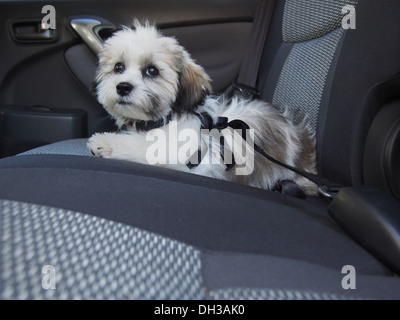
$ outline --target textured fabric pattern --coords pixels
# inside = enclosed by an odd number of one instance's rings
[[[54,143],[33,149],[18,155],[27,155],[48,154],[70,155],[91,156],[91,154],[86,146],[87,142],[87,139],[72,139]]]
[[[340,28],[320,38],[302,43],[295,44],[292,49],[284,65],[274,92],[273,103],[277,106],[282,109],[288,108],[302,110],[298,115],[302,113],[308,116],[311,128],[315,131],[317,125],[319,108],[329,70],[338,44],[343,33],[343,29]]]
[[[202,287],[200,252],[192,247],[151,233],[110,221],[70,211],[12,201],[0,200],[1,252],[2,257],[0,295],[0,299],[199,299],[204,298]],[[56,273],[56,289],[42,289],[42,268],[47,265],[54,266]]]
[[[349,297],[311,291],[259,288],[214,289],[207,292],[203,288],[201,265],[201,252],[193,247],[152,233],[111,221],[71,211],[44,206],[0,199],[0,235],[1,247],[0,282],[0,299],[199,299],[222,300],[326,300],[349,299]],[[43,288],[44,273],[42,268],[49,265],[55,268],[55,289]]]
[[[209,298],[216,300],[355,300],[350,297],[333,294],[325,293],[321,293],[309,291],[291,290],[262,289],[250,288],[238,288],[232,289],[228,288],[228,289],[213,290],[209,292]]]
[[[333,31],[341,26],[344,15],[342,12],[342,8],[346,5],[356,5],[358,1],[354,0],[287,0],[285,4],[282,29],[283,42],[302,42],[318,38],[327,34]]]

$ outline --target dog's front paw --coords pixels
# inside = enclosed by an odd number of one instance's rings
[[[110,133],[95,133],[88,141],[87,146],[90,151],[94,156],[98,157],[111,158],[111,157],[113,150],[110,143]]]

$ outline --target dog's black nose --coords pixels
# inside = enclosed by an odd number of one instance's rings
[[[127,82],[120,82],[116,87],[117,93],[121,96],[125,96],[129,94],[132,90],[134,88],[133,85]]]

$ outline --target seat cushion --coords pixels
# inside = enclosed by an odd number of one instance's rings
[[[357,290],[344,290],[341,284],[344,276],[338,270],[299,260],[274,256],[201,249],[142,229],[106,219],[69,210],[17,201],[0,200],[1,258],[3,262],[0,283],[0,299],[216,299],[253,299],[286,300],[305,299],[309,300],[366,299],[377,299],[400,298],[400,280],[396,278],[361,274],[357,274]],[[48,286],[55,290],[48,290]]]
[[[89,150],[86,146],[88,139],[84,138],[80,139],[74,139],[57,142],[39,147],[38,148],[32,149],[18,155],[28,155],[43,154],[66,155],[92,156],[91,155]]]
[[[0,198],[38,204],[80,212],[118,222],[162,235],[197,247],[206,249],[278,256],[302,260],[340,270],[344,265],[352,264],[362,273],[383,275],[388,274],[388,270],[366,251],[353,242],[329,216],[326,209],[327,202],[320,200],[307,201],[264,190],[172,170],[122,161],[89,157],[54,155],[31,155],[4,159],[0,160],[0,186],[7,186],[0,189]]]

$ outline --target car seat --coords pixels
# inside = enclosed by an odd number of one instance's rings
[[[92,157],[85,147],[86,139],[61,142],[29,151],[21,155],[0,159],[1,288],[1,299],[400,299],[400,281],[395,271],[352,238],[328,213],[329,201],[321,198],[299,199],[272,192],[161,168],[126,162]],[[384,4],[374,1],[338,0],[277,0],[263,54],[258,79],[261,98],[280,107],[290,106],[307,112],[316,135],[318,172],[323,176],[346,186],[377,185],[393,198],[398,190],[398,178],[388,174],[382,166],[398,173],[398,166],[394,161],[398,150],[397,135],[387,126],[379,125],[381,116],[395,123],[396,116],[381,115],[388,108],[398,110],[399,83],[400,59],[399,23],[400,3],[395,0],[387,0]],[[342,7],[351,4],[356,8],[356,29],[344,29]],[[41,281],[43,266],[53,266],[55,273],[56,290],[45,290]],[[346,266],[351,266],[355,272],[356,288],[346,287]],[[379,149],[381,166],[369,165],[370,171],[364,168],[370,157],[376,157]],[[378,135],[386,138],[374,139]]]

